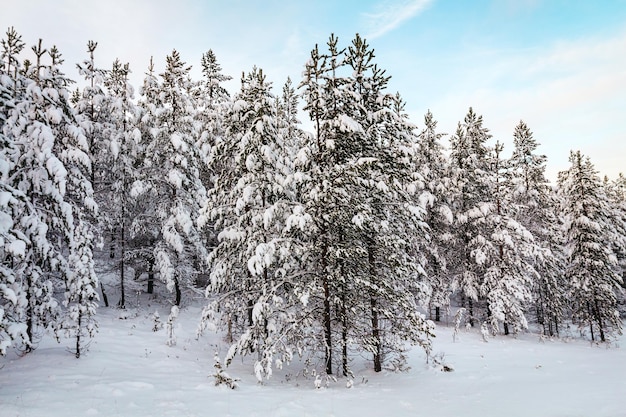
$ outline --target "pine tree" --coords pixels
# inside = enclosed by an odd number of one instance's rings
[[[486,270],[481,288],[481,295],[486,298],[489,318],[494,329],[503,323],[505,336],[509,334],[511,325],[515,333],[528,327],[525,311],[526,304],[530,299],[531,282],[536,279],[537,273],[529,262],[535,247],[533,235],[521,224],[513,218],[515,211],[510,198],[511,185],[507,162],[500,156],[504,146],[497,141],[491,160],[492,194],[491,206],[494,208],[490,214],[485,213],[484,221],[485,243],[482,251],[485,257]]]
[[[424,127],[418,135],[416,146],[416,168],[423,179],[425,187],[424,191],[420,194],[420,201],[425,210],[425,222],[429,227],[429,243],[425,249],[426,274],[430,288],[429,309],[432,319],[432,309],[435,309],[435,321],[440,321],[441,309],[450,306],[451,283],[447,265],[450,255],[448,249],[451,242],[451,227],[453,223],[453,215],[449,205],[449,169],[443,146],[440,142],[445,134],[437,132],[437,122],[429,110],[424,118]]]
[[[14,187],[9,174],[14,170],[15,160],[19,153],[12,136],[4,134],[5,124],[11,109],[15,103],[15,86],[18,82],[10,73],[12,64],[16,65],[14,74],[17,78],[17,64],[14,55],[19,53],[23,47],[20,36],[11,27],[7,34],[7,38],[1,41],[2,48],[0,72],[0,355],[5,355],[9,347],[21,344],[29,345],[30,341],[23,318],[25,314],[24,309],[27,303],[26,295],[27,291],[22,284],[21,278],[32,262],[31,251],[26,249],[32,246],[30,239],[20,231],[19,223],[22,219],[27,220],[34,210],[27,197]]]
[[[120,296],[118,307],[125,308],[125,275],[127,262],[131,262],[141,272],[144,268],[132,262],[137,256],[136,251],[141,252],[141,246],[137,247],[133,244],[131,224],[140,212],[134,199],[131,194],[131,187],[134,181],[139,175],[136,168],[139,162],[141,132],[135,127],[136,121],[137,109],[132,100],[134,92],[128,81],[130,69],[128,64],[123,64],[116,58],[104,82],[108,92],[105,102],[107,109],[109,123],[105,132],[110,144],[106,188],[102,190],[105,198],[101,205],[107,213],[109,230],[111,234],[109,254],[110,259],[116,258],[120,260],[113,263],[119,271],[120,281]]]
[[[154,210],[146,219],[155,223],[151,226],[157,234],[153,251],[153,259],[161,279],[175,295],[175,305],[180,306],[183,286],[193,286],[198,268],[206,257],[205,242],[194,221],[196,214],[206,198],[206,190],[200,179],[201,155],[196,143],[199,133],[194,123],[196,110],[196,87],[189,77],[190,67],[181,60],[178,52],[174,50],[167,58],[165,72],[161,74],[162,82],[155,90],[152,78],[146,77],[147,88],[143,92],[142,105],[145,112],[141,117],[145,146],[140,179],[134,182],[135,196],[143,195],[150,201],[148,210]]]
[[[207,294],[217,294],[217,301],[208,305],[204,312],[205,321],[221,313],[221,324],[227,332],[227,339],[235,341],[225,361],[229,364],[234,354],[258,354],[254,372],[259,380],[270,376],[275,361],[289,362],[297,349],[303,327],[299,322],[304,319],[298,294],[302,286],[298,278],[298,259],[301,254],[292,237],[292,228],[300,228],[298,216],[302,211],[295,201],[288,174],[291,170],[281,137],[278,133],[276,107],[270,90],[271,86],[260,69],[255,68],[242,79],[241,92],[236,96],[227,120],[229,128],[226,133],[225,141],[217,146],[213,154],[231,162],[229,169],[223,170],[210,194],[200,219],[201,223],[215,222],[219,244],[210,255],[211,281]]]
[[[564,319],[566,300],[565,295],[566,286],[563,273],[564,265],[562,246],[561,220],[556,214],[557,201],[549,181],[545,178],[546,156],[535,154],[538,144],[525,122],[521,121],[516,127],[513,135],[515,148],[508,162],[511,187],[510,203],[514,206],[516,220],[522,224],[534,237],[535,246],[527,258],[537,273],[532,286],[534,308],[538,323],[542,326],[544,335],[553,336],[559,334],[559,326]]]
[[[561,211],[565,219],[565,243],[567,259],[566,274],[570,291],[569,298],[574,320],[581,325],[589,328],[592,340],[599,339],[602,343],[616,334],[621,334],[622,323],[617,308],[617,293],[621,291],[622,280],[617,268],[617,259],[610,243],[616,238],[611,220],[610,204],[594,167],[588,157],[584,157],[579,151],[571,151],[569,160],[571,164],[569,169],[559,173],[559,194],[562,199]]]
[[[203,78],[199,95],[197,117],[202,126],[201,133],[197,145],[201,152],[203,160],[201,172],[201,180],[207,189],[211,188],[215,179],[216,172],[219,168],[219,161],[212,160],[211,151],[217,142],[224,140],[226,126],[224,120],[230,99],[230,95],[222,84],[233,78],[223,74],[222,69],[213,51],[209,49],[202,57],[201,62]]]
[[[483,249],[484,240],[481,222],[490,210],[489,204],[488,151],[486,141],[491,138],[490,131],[483,126],[483,119],[470,108],[463,122],[458,124],[456,132],[450,139],[451,197],[451,206],[455,223],[453,228],[455,259],[449,266],[453,272],[453,289],[460,292],[463,304],[467,303],[469,322],[473,327],[476,319],[475,303],[479,300],[486,258]]]
[[[68,237],[68,267],[64,274],[66,291],[64,303],[68,310],[62,325],[76,341],[74,354],[78,359],[84,349],[82,337],[86,334],[90,338],[94,336],[97,325],[95,317],[99,297],[97,293],[98,281],[94,268],[93,258],[94,236],[92,219],[98,215],[98,209],[90,179],[92,169],[89,144],[74,111],[69,104],[69,95],[67,88],[71,82],[60,70],[63,60],[55,46],[50,49],[51,66],[42,80],[49,94],[56,92],[52,97],[58,96],[58,111],[65,115],[65,120],[61,120],[56,130],[56,140],[59,158],[67,172],[66,198],[72,210],[71,227]]]
[[[332,34],[328,42],[329,55],[321,55],[317,45],[311,52],[311,57],[305,67],[305,75],[300,87],[304,89],[305,108],[313,124],[314,132],[310,143],[305,143],[302,153],[306,160],[302,169],[306,172],[309,179],[303,192],[303,199],[306,203],[306,212],[312,217],[312,227],[309,231],[308,246],[310,269],[312,275],[308,293],[315,295],[319,293],[320,305],[310,305],[319,319],[323,334],[320,350],[324,351],[324,367],[327,375],[333,375],[333,355],[335,348],[333,337],[333,303],[336,298],[334,285],[339,281],[333,279],[332,265],[334,261],[332,248],[333,238],[341,234],[330,231],[334,225],[340,224],[341,209],[337,203],[343,200],[342,190],[331,186],[338,175],[333,171],[335,162],[329,150],[334,148],[335,137],[339,130],[338,111],[340,98],[338,88],[340,81],[336,77],[343,51],[338,50],[336,37]],[[347,345],[342,356],[343,371],[347,373]],[[343,339],[347,338],[347,332],[343,332]],[[314,351],[318,350],[318,346],[311,346]]]
[[[39,330],[48,327],[57,330],[67,326],[77,316],[69,315],[62,317],[60,308],[52,293],[53,285],[59,281],[59,274],[66,289],[65,304],[79,303],[80,323],[88,326],[93,323],[92,305],[97,298],[75,298],[78,293],[91,293],[97,284],[97,278],[91,267],[92,258],[91,249],[90,226],[85,217],[95,215],[97,209],[89,179],[90,167],[87,142],[70,105],[67,88],[70,82],[59,70],[62,60],[58,51],[54,46],[47,52],[40,43],[33,49],[36,59],[34,67],[22,73],[34,77],[29,79],[20,74],[20,83],[25,86],[22,95],[15,100],[4,126],[4,135],[15,145],[6,181],[16,194],[21,194],[24,215],[18,226],[29,244],[25,252],[28,256],[21,270],[25,303],[22,309],[26,350],[32,349]],[[52,64],[43,65],[47,53]],[[76,230],[81,230],[81,240],[77,239]]]
[[[454,235],[457,259],[452,266],[454,273],[453,287],[460,291],[462,300],[468,303],[469,321],[472,326],[478,316],[485,323],[490,323],[493,333],[498,331],[501,323],[504,327],[504,333],[509,334],[511,324],[515,332],[528,326],[524,310],[529,297],[530,278],[536,274],[528,260],[533,244],[533,238],[526,228],[514,219],[515,211],[509,197],[511,188],[507,165],[501,156],[502,145],[497,142],[494,148],[489,148],[485,143],[491,136],[483,126],[482,118],[470,108],[463,124],[459,123],[456,134],[451,138],[451,161],[453,184],[453,211],[455,215]],[[481,309],[482,317],[477,315],[476,307]]]
[[[335,36],[329,38],[327,55],[321,56],[316,48],[312,52],[303,83],[306,107],[317,130],[307,149],[311,163],[307,175],[310,180],[302,199],[308,202],[307,212],[312,216],[314,228],[310,232],[311,271],[315,271],[312,290],[319,292],[322,305],[318,306],[317,315],[323,325],[326,373],[332,373],[334,349],[340,348],[341,368],[343,375],[350,375],[349,363],[350,349],[371,352],[375,370],[380,371],[385,361],[402,363],[402,343],[408,341],[419,344],[428,350],[431,324],[416,312],[416,298],[422,297],[416,285],[421,267],[412,257],[417,240],[425,235],[420,207],[413,205],[409,190],[418,190],[412,182],[410,142],[396,134],[400,131],[406,132],[403,122],[393,111],[393,97],[385,92],[389,77],[373,63],[374,53],[358,34],[347,51],[339,50]]]

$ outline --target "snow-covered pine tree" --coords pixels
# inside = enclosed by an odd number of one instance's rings
[[[201,179],[204,185],[208,190],[212,187],[216,173],[219,169],[219,161],[211,160],[211,151],[216,143],[224,140],[226,126],[224,120],[230,100],[230,95],[222,84],[232,79],[230,76],[223,74],[221,65],[217,62],[217,58],[213,51],[209,50],[201,58],[202,73],[204,78],[201,84],[198,100],[198,109],[197,118],[201,126],[201,134],[197,145],[201,152],[203,162],[201,172]]]
[[[478,239],[483,240],[481,251],[486,258],[484,262],[486,269],[480,290],[487,303],[487,315],[494,330],[499,328],[499,323],[503,324],[505,336],[509,334],[511,325],[515,333],[528,327],[525,312],[526,305],[530,299],[531,283],[536,279],[537,273],[529,262],[535,248],[534,239],[527,229],[513,218],[515,211],[510,199],[511,187],[507,163],[501,156],[503,145],[498,141],[494,147],[490,162],[490,175],[492,179],[490,206],[482,213],[483,228],[482,235]]]
[[[304,143],[301,153],[304,161],[302,168],[309,180],[302,194],[302,200],[306,205],[305,212],[311,216],[312,222],[309,233],[307,251],[309,255],[307,268],[311,273],[308,293],[312,295],[310,306],[322,328],[322,339],[318,346],[309,346],[314,351],[324,351],[324,367],[327,375],[333,375],[335,344],[333,326],[338,280],[332,279],[337,265],[333,256],[336,252],[330,247],[341,233],[332,231],[335,225],[343,223],[338,220],[342,214],[340,203],[344,204],[346,196],[340,188],[333,185],[337,176],[338,168],[329,150],[333,148],[340,124],[338,119],[341,96],[340,85],[342,80],[338,78],[337,72],[341,65],[343,51],[338,49],[336,36],[331,35],[328,42],[328,54],[321,54],[317,45],[311,52],[310,59],[305,65],[304,78],[300,85],[305,103],[304,110],[308,112],[314,131],[309,138],[310,143]],[[344,374],[348,372],[347,361],[347,346],[342,351],[342,366]],[[347,340],[347,332],[343,331],[342,338]],[[342,328],[347,329],[345,323]]]
[[[454,290],[460,292],[462,306],[467,305],[468,321],[473,326],[477,320],[476,304],[479,300],[486,259],[482,248],[484,241],[481,221],[491,210],[488,202],[490,193],[487,155],[489,151],[485,142],[491,138],[488,128],[483,127],[483,119],[470,107],[463,123],[459,122],[455,134],[450,138],[451,200],[451,209],[454,215],[453,239],[453,261],[448,264],[452,273]]]
[[[226,357],[229,364],[235,354],[257,354],[255,373],[259,381],[271,375],[274,364],[290,361],[299,346],[306,316],[305,307],[298,296],[303,285],[300,281],[298,261],[302,254],[291,235],[295,230],[302,227],[301,219],[296,217],[303,212],[294,199],[288,175],[291,171],[282,140],[277,128],[275,100],[270,90],[271,86],[260,69],[255,68],[242,79],[242,90],[236,95],[227,119],[229,128],[223,142],[218,143],[213,155],[231,163],[217,179],[199,221],[203,225],[214,221],[219,243],[209,257],[211,268],[211,283],[207,289],[207,295],[215,294],[217,300],[209,304],[203,314],[203,324],[221,314],[221,327],[226,330],[228,339],[235,341]]]
[[[195,285],[195,277],[201,263],[207,257],[204,239],[194,221],[197,213],[206,198],[206,190],[200,179],[201,156],[197,144],[199,133],[195,123],[197,106],[196,101],[196,87],[189,77],[190,68],[182,61],[176,49],[166,59],[166,69],[161,76],[163,80],[155,90],[151,76],[146,78],[147,87],[143,91],[141,102],[144,112],[141,117],[143,141],[145,146],[138,180],[133,183],[134,195],[147,200],[146,210],[154,211],[143,218],[152,225],[145,225],[145,229],[153,228],[152,233],[158,233],[154,243],[153,258],[161,279],[175,295],[175,305],[179,306],[182,299],[182,288]]]
[[[511,324],[516,332],[527,326],[524,308],[529,296],[530,283],[529,278],[535,272],[527,260],[533,246],[533,237],[521,224],[514,220],[514,211],[509,196],[510,185],[506,163],[501,156],[502,145],[498,142],[492,150],[485,143],[491,136],[483,125],[482,116],[477,116],[471,107],[463,122],[459,123],[456,134],[451,138],[452,206],[455,217],[454,231],[456,258],[450,266],[454,272],[453,287],[461,293],[462,301],[467,302],[470,324],[474,324],[477,318],[490,323],[493,332],[497,332],[500,324],[504,324],[504,331],[507,335]],[[476,307],[483,311],[476,312]]]
[[[54,45],[49,52],[51,64],[40,81],[44,87],[43,93],[56,101],[56,110],[48,109],[50,115],[54,111],[63,115],[57,122],[52,116],[50,121],[57,124],[54,128],[56,151],[66,172],[66,191],[65,198],[71,208],[71,229],[68,238],[68,248],[67,269],[64,274],[66,290],[64,304],[67,309],[62,325],[69,335],[76,339],[74,354],[79,359],[86,343],[82,336],[93,337],[97,328],[95,316],[99,298],[97,291],[98,279],[95,272],[93,259],[94,233],[93,219],[97,216],[98,212],[91,181],[91,165],[89,144],[74,110],[70,107],[68,87],[71,82],[60,70],[63,61],[60,53]]]
[[[31,255],[31,241],[20,229],[21,219],[28,220],[34,210],[27,197],[13,186],[10,173],[14,171],[15,160],[19,155],[19,150],[16,146],[12,135],[5,135],[3,130],[8,129],[5,124],[16,101],[16,88],[19,64],[16,57],[25,45],[14,29],[10,28],[7,32],[7,38],[3,38],[0,43],[2,47],[0,54],[0,355],[5,355],[8,348],[21,344],[29,347],[30,339],[27,334],[27,327],[24,321],[27,302],[27,291],[24,287],[22,277],[34,261]]]
[[[618,263],[620,267],[623,281],[622,285],[626,290],[626,176],[621,172],[616,179],[610,182],[605,182],[605,186],[606,192],[612,204],[613,211],[612,222],[614,226],[616,239],[612,242],[614,250],[618,259]]]
[[[151,187],[152,176],[158,174],[157,168],[152,167],[147,150],[147,145],[153,141],[153,135],[158,132],[157,110],[162,106],[160,96],[160,86],[154,71],[153,57],[151,57],[140,91],[140,96],[132,120],[134,124],[135,140],[138,145],[135,166],[134,175],[130,183],[130,198],[133,204],[133,214],[130,219],[128,240],[130,260],[136,271],[143,271],[148,273],[148,292],[153,293],[156,271],[154,253],[154,248],[160,236],[161,231],[157,217],[157,208],[154,202],[158,199],[157,190]]]
[[[85,85],[82,91],[77,89],[72,100],[80,124],[84,131],[88,144],[90,161],[92,166],[90,180],[94,189],[94,197],[99,207],[99,214],[96,218],[91,220],[96,228],[95,232],[102,245],[106,240],[106,248],[112,256],[115,251],[116,233],[112,218],[111,195],[110,191],[111,177],[114,173],[113,164],[113,153],[118,149],[110,137],[111,125],[111,106],[103,88],[104,79],[108,76],[107,71],[97,68],[95,64],[95,52],[98,42],[88,41],[87,46],[88,59],[77,65],[80,74],[84,77]],[[104,302],[108,307],[108,301],[104,287],[100,282]]]
[[[332,374],[334,349],[339,348],[341,369],[344,375],[350,375],[349,363],[350,349],[372,352],[375,370],[380,371],[384,362],[401,356],[400,344],[408,340],[428,348],[430,324],[416,312],[415,296],[419,265],[411,256],[412,243],[425,235],[421,221],[422,210],[410,201],[407,184],[411,181],[410,142],[397,134],[408,129],[394,125],[405,123],[393,113],[393,97],[385,92],[389,77],[373,63],[374,53],[358,34],[346,52],[337,48],[337,37],[331,36],[328,43],[328,54],[321,56],[317,48],[312,51],[302,84],[307,109],[316,129],[307,149],[311,163],[307,175],[310,179],[303,198],[313,221],[308,252],[312,254],[312,290],[318,292],[321,303],[315,310],[323,329],[326,372]]]
[[[563,272],[564,266],[562,243],[561,220],[556,214],[557,202],[556,197],[545,175],[546,157],[535,153],[539,144],[534,138],[532,132],[524,122],[520,121],[514,131],[514,149],[511,157],[508,161],[508,172],[511,190],[510,200],[516,220],[526,228],[534,237],[535,247],[529,254],[529,260],[537,274],[532,284],[533,304],[538,324],[542,326],[544,335],[549,336],[558,335],[560,325],[564,318],[566,302],[566,285]]]
[[[622,279],[618,271],[617,259],[611,244],[617,237],[612,223],[610,203],[595,169],[589,158],[582,155],[580,151],[571,151],[569,161],[571,165],[569,169],[559,173],[558,187],[562,202],[560,209],[565,219],[566,276],[569,284],[569,299],[574,319],[581,327],[588,326],[592,340],[598,339],[602,342],[609,341],[614,334],[621,334],[622,322],[617,307],[617,293],[621,291]]]
[[[119,271],[120,282],[120,297],[118,307],[125,308],[125,276],[127,262],[137,258],[135,250],[141,251],[141,246],[135,247],[131,238],[131,224],[139,213],[136,201],[131,195],[131,186],[139,174],[136,169],[140,156],[140,144],[141,134],[136,125],[137,108],[133,101],[133,89],[128,80],[130,69],[128,64],[123,64],[116,58],[106,77],[104,83],[107,89],[107,95],[105,101],[108,123],[105,133],[109,141],[109,161],[106,186],[101,192],[107,196],[100,205],[102,210],[106,210],[110,234],[109,259],[118,258],[113,263]],[[134,266],[141,271],[146,270],[135,263]]]
[[[415,203],[415,196],[423,190],[423,178],[415,172],[412,157],[413,138],[409,134],[413,127],[403,117],[397,117],[395,97],[386,92],[389,76],[373,62],[375,51],[357,34],[346,54],[346,62],[353,75],[347,87],[354,102],[349,116],[361,126],[363,134],[354,137],[361,140],[362,148],[356,151],[356,160],[348,162],[361,171],[354,192],[361,192],[352,222],[356,224],[367,249],[368,274],[362,274],[366,279],[357,280],[357,291],[364,296],[371,325],[369,336],[363,343],[365,350],[373,353],[375,371],[380,371],[384,363],[394,361],[396,366],[402,366],[403,344],[407,341],[420,345],[428,352],[433,324],[417,313],[417,301],[425,302],[426,298],[418,279],[424,274],[424,263],[414,256],[413,250],[420,252],[426,247],[427,234],[421,207]],[[366,159],[372,162],[357,163]]]
[[[89,175],[90,165],[87,142],[70,106],[67,88],[70,82],[58,69],[62,62],[58,50],[54,47],[48,52],[41,45],[41,41],[33,50],[36,57],[35,65],[27,72],[34,79],[20,79],[24,86],[24,94],[13,104],[3,132],[15,145],[11,169],[7,174],[8,183],[26,198],[27,218],[20,221],[20,228],[32,245],[27,252],[31,255],[23,279],[26,302],[23,321],[26,325],[27,349],[32,348],[36,333],[47,326],[56,329],[68,326],[75,316],[60,320],[60,308],[52,295],[53,285],[60,284],[66,289],[66,305],[77,303],[80,307],[81,326],[93,324],[92,306],[97,299],[87,297],[76,300],[75,296],[80,293],[92,293],[98,283],[95,274],[90,268],[92,243],[87,232],[80,241],[76,240],[76,230],[83,232],[90,227],[85,217],[94,213],[97,207],[94,201]],[[49,66],[43,64],[47,52],[52,62]]]
[[[424,117],[424,127],[418,135],[416,146],[416,167],[424,183],[424,189],[419,196],[425,212],[424,222],[429,226],[429,243],[424,249],[427,281],[430,287],[430,295],[428,307],[432,319],[434,310],[434,320],[438,322],[441,317],[441,308],[446,309],[450,306],[451,283],[448,268],[448,259],[452,254],[448,251],[451,240],[451,227],[453,223],[453,215],[449,205],[449,172],[448,163],[441,140],[445,134],[437,132],[437,122],[429,110]]]

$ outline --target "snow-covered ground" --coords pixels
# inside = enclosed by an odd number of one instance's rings
[[[622,337],[610,347],[593,345],[581,339],[539,341],[538,335],[524,334],[516,338],[499,336],[485,343],[477,330],[462,331],[456,343],[452,339],[452,329],[443,325],[438,327],[433,352],[454,368],[454,372],[443,372],[426,362],[424,353],[416,348],[409,357],[411,371],[402,373],[384,372],[377,374],[355,363],[356,376],[352,388],[347,388],[345,379],[316,390],[313,377],[299,375],[299,363],[278,371],[263,385],[257,384],[250,364],[237,359],[227,372],[241,379],[237,390],[213,386],[213,354],[218,349],[223,357],[226,347],[214,333],[196,340],[195,333],[200,315],[201,304],[182,309],[175,327],[176,345],[168,348],[166,330],[152,331],[154,324],[152,314],[157,308],[164,323],[169,311],[164,305],[148,305],[144,301],[142,309],[122,311],[112,308],[99,309],[100,331],[87,353],[78,360],[65,350],[72,342],[65,339],[60,345],[47,336],[36,351],[24,357],[12,354],[0,360],[0,417],[149,416],[251,416],[430,416],[500,416],[609,417],[626,416],[626,338]]]

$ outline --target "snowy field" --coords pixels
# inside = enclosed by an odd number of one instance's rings
[[[142,309],[123,312],[113,308],[99,310],[100,332],[90,347],[90,351],[78,360],[65,350],[72,342],[66,339],[60,344],[46,337],[36,351],[25,357],[11,355],[0,359],[0,417],[151,416],[191,417],[196,416],[338,416],[456,416],[609,417],[626,416],[626,337],[622,338],[610,347],[593,345],[581,339],[541,341],[537,335],[525,334],[516,338],[500,336],[485,343],[477,330],[462,331],[455,343],[452,339],[452,328],[439,325],[433,351],[455,370],[447,373],[426,362],[424,352],[414,349],[409,358],[411,370],[402,374],[385,371],[377,374],[358,364],[353,364],[356,376],[352,387],[347,389],[345,379],[316,390],[313,378],[301,376],[299,363],[276,371],[273,377],[263,385],[257,384],[250,365],[237,358],[227,372],[241,379],[237,390],[213,386],[213,354],[217,348],[223,357],[226,347],[214,333],[195,340],[201,305],[183,308],[175,328],[177,345],[167,347],[165,329],[154,332],[152,314],[157,308],[164,322],[169,310],[164,306],[144,305]]]

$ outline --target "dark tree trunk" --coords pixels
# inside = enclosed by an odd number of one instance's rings
[[[324,306],[323,317],[324,329],[325,351],[325,370],[328,375],[332,375],[332,346],[331,323],[331,307],[330,296],[331,298],[330,289],[326,268],[326,263],[327,247],[325,243],[322,251],[321,264],[322,281],[324,293],[324,300],[323,304]]]
[[[599,307],[598,301],[597,298],[594,302],[595,306],[594,312],[598,326],[599,329],[601,342],[605,342],[606,341],[605,337],[604,326],[602,318]]]
[[[323,316],[324,326],[324,334],[326,347],[325,362],[326,373],[332,376],[332,348],[331,325],[331,315],[330,294],[330,290],[329,286],[328,279],[324,272],[323,282],[324,294],[324,312]]]
[[[27,280],[26,299],[27,303],[26,314],[26,332],[29,340],[29,344],[25,346],[24,353],[28,353],[32,351],[31,343],[33,343],[34,327],[34,323],[32,303],[32,296],[31,292],[33,283],[31,274],[27,274]]]
[[[78,316],[76,334],[76,339],[75,356],[78,360],[79,359],[81,355],[81,344],[80,346],[81,338],[81,332],[82,320],[83,316],[82,312],[79,312]],[[82,304],[82,295],[79,301],[79,305]]]
[[[148,273],[147,289],[147,293],[149,294],[153,294],[154,290],[154,274],[152,270]]]
[[[372,292],[370,295],[371,321],[372,329],[372,335],[375,345],[375,349],[373,359],[375,372],[380,372],[382,369],[382,346],[379,325],[379,320],[376,296]],[[368,249],[368,259],[370,270],[370,279],[374,281],[377,274],[375,263],[375,256],[373,247],[369,244]]]
[[[587,303],[588,317],[590,330],[591,334],[591,340],[595,342],[595,338],[593,326],[593,316],[591,310],[590,304],[588,301]]]
[[[123,261],[121,261],[120,276],[120,298],[118,302],[118,308],[125,309],[125,277],[124,266]]]
[[[178,308],[180,306],[182,295],[178,278],[174,278],[175,292],[175,304]]]
[[[101,281],[100,283],[100,287],[102,295],[103,300],[105,307],[109,307],[109,303],[107,295],[104,287]]]
[[[341,295],[342,301],[341,310],[342,332],[342,372],[344,377],[347,377],[349,373],[348,358],[348,324],[347,293],[347,289],[345,285],[345,280],[341,287]],[[342,262],[341,269],[341,274],[344,275],[343,264]]]
[[[375,351],[373,356],[374,368],[374,372],[380,372],[382,369],[382,364],[381,345],[379,323],[377,307],[377,303],[375,297],[371,295],[370,300],[371,310],[372,318],[371,316],[372,328],[372,335],[375,341]]]
[[[435,320],[436,322],[440,322],[440,307],[438,306],[436,307],[435,308]]]

